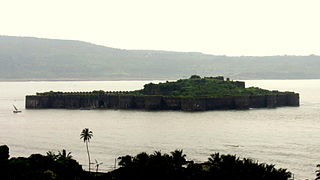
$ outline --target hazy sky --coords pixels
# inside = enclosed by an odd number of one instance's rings
[[[111,47],[126,49],[143,49],[189,51],[195,51],[218,55],[299,55],[320,54],[320,0],[193,0],[93,0],[0,0],[0,35],[29,36],[51,38],[81,40]]]

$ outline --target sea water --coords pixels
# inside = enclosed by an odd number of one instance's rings
[[[0,144],[9,145],[11,157],[28,156],[34,153],[44,154],[48,151],[60,151],[65,148],[87,170],[88,163],[85,144],[80,138],[81,131],[85,128],[92,130],[94,135],[90,141],[89,146],[92,161],[104,162],[99,167],[99,171],[111,171],[115,166],[117,157],[125,155],[135,155],[141,152],[151,153],[158,151],[169,153],[176,149],[183,149],[188,159],[198,162],[206,161],[210,154],[217,152],[225,154],[235,154],[241,157],[251,158],[262,163],[275,164],[277,168],[285,168],[294,173],[296,179],[315,178],[316,165],[320,162],[320,80],[246,80],[246,87],[255,86],[271,90],[292,91],[300,93],[300,107],[286,107],[267,109],[233,110],[227,110],[199,112],[165,111],[119,110],[81,110],[49,109],[33,110],[25,109],[25,95],[31,95],[37,92],[56,91],[81,91],[104,90],[134,90],[143,88],[143,85],[151,81],[81,81],[31,82],[0,82]],[[17,106],[23,113],[13,114],[13,105]]]

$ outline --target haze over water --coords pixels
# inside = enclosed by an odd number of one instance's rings
[[[114,159],[127,154],[134,155],[143,151],[150,153],[156,150],[161,150],[164,154],[177,149],[183,149],[189,160],[206,161],[210,154],[217,152],[235,154],[241,157],[249,157],[262,162],[275,164],[279,168],[286,168],[294,174],[296,179],[301,179],[305,178],[314,179],[316,166],[320,161],[319,147],[320,137],[320,80],[251,80],[245,81],[247,86],[255,86],[271,90],[294,91],[300,93],[301,107],[285,107],[273,109],[260,109],[198,112],[164,111],[109,110],[57,110],[53,109],[43,110],[24,110],[25,95],[48,91],[80,91],[105,90],[133,90],[142,88],[147,81],[97,81],[33,82],[0,82],[0,144],[8,144],[11,157],[22,156],[28,156],[33,153],[39,153],[44,154],[50,150],[56,151],[64,149],[71,151],[74,158],[87,168],[87,158],[85,146],[79,135],[82,129],[87,127],[93,131],[94,135],[90,142],[89,147],[92,158],[104,163],[98,168],[104,171],[113,169]],[[20,114],[12,114],[13,103],[24,112]]]

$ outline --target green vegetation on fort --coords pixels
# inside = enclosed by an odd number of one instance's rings
[[[238,81],[230,81],[229,79],[225,80],[222,76],[214,77],[206,77],[202,78],[196,75],[192,75],[189,79],[181,79],[177,81],[154,84],[152,83],[146,84],[142,90],[136,91],[137,94],[148,95],[161,95],[166,96],[189,97],[216,97],[239,96],[262,95],[277,94],[281,93],[277,91],[270,91],[262,89],[255,87],[245,88],[245,83]]]
[[[110,94],[133,95],[139,96],[150,95],[164,96],[175,97],[224,97],[247,96],[272,95],[288,93],[292,92],[287,92],[271,91],[263,89],[257,87],[253,87],[245,88],[245,83],[240,81],[233,81],[228,78],[224,81],[224,77],[220,76],[216,77],[206,77],[202,78],[198,75],[194,75],[187,79],[182,79],[175,81],[170,82],[168,81],[161,83],[157,84],[151,83],[144,85],[144,89],[133,91],[126,91],[108,92],[101,90],[97,90],[90,92],[53,92],[53,91],[42,93],[37,93],[37,95],[93,95],[95,96],[105,94]]]

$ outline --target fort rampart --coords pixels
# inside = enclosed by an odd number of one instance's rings
[[[181,97],[175,97],[151,95],[129,95],[124,92],[110,93],[112,92],[98,94],[82,92],[83,93],[66,93],[50,95],[52,94],[42,94],[26,96],[26,109],[43,109],[47,108],[56,109],[131,109],[158,110],[171,110],[194,111],[202,111],[224,109],[238,109],[261,108],[271,108],[285,106],[299,106],[299,94],[295,93],[283,93],[275,95],[244,96],[236,97],[224,97],[220,98],[204,97],[195,98]]]

